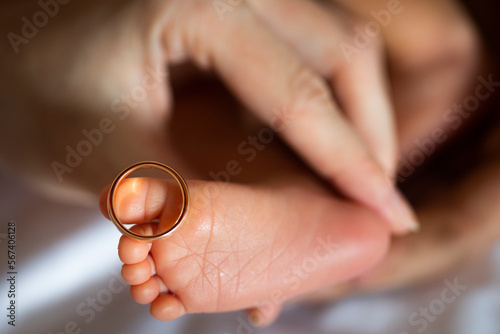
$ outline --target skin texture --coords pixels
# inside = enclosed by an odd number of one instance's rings
[[[161,320],[172,320],[185,313],[220,312],[264,305],[271,301],[278,306],[283,301],[330,284],[346,280],[358,275],[371,267],[384,256],[389,242],[387,226],[372,213],[357,206],[305,187],[298,188],[287,183],[270,187],[258,187],[250,192],[247,187],[230,184],[224,185],[225,192],[209,200],[202,193],[211,183],[198,181],[189,183],[193,204],[185,221],[170,237],[153,243],[150,251],[147,244],[124,237],[120,240],[119,251],[120,258],[124,263],[122,274],[126,281],[132,285],[131,294],[138,303],[151,304],[151,314]],[[125,193],[126,206],[136,208],[127,214],[140,219],[130,219],[125,211],[121,216],[129,222],[139,223],[160,217],[160,226],[166,219],[161,210],[146,210],[147,203],[162,198],[175,199],[158,191],[150,192],[157,186],[158,179],[133,179],[132,185],[124,183],[118,191]],[[118,198],[116,204],[118,212],[124,206]],[[143,226],[139,225],[135,228],[147,233]],[[289,207],[295,207],[299,213],[289,211]]]

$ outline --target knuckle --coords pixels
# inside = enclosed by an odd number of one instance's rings
[[[310,113],[311,107],[318,106],[323,106],[332,104],[332,100],[330,90],[326,82],[318,75],[309,68],[298,65],[292,72],[293,79],[290,84],[290,90],[292,97],[292,101],[289,105],[293,114],[296,116],[303,116]]]

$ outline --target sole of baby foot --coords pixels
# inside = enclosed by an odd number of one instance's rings
[[[376,214],[355,204],[340,200],[327,193],[294,187],[287,187],[266,189],[254,187],[198,181],[188,183],[192,194],[192,202],[187,217],[177,230],[166,238],[153,242],[152,246],[123,236],[119,246],[120,257],[125,264],[124,275],[132,284],[131,292],[134,299],[141,304],[151,303],[151,314],[161,320],[171,320],[188,313],[224,312],[273,305],[276,314],[261,312],[256,319],[264,325],[272,320],[279,313],[278,306],[288,299],[334,284],[345,281],[360,274],[378,262],[387,251],[390,234],[388,224],[380,219]],[[142,188],[136,184],[134,188],[140,205],[132,203],[136,208],[143,207],[147,210],[144,199],[155,200],[143,194],[149,187]],[[138,221],[134,229],[148,226]],[[141,215],[134,213],[137,217],[150,216],[147,212]]]

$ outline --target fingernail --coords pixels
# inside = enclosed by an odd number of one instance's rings
[[[405,199],[398,190],[395,190],[391,196],[390,201],[390,205],[393,212],[392,217],[392,221],[396,228],[405,232],[412,232],[416,233],[420,230],[420,226],[414,213],[410,206]]]

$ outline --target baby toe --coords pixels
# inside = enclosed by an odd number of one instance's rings
[[[171,294],[164,294],[166,295],[161,295],[157,298],[151,303],[150,312],[152,316],[159,320],[165,321],[169,321],[174,320],[180,317],[186,313],[185,307],[182,303],[178,298],[178,297]]]
[[[128,284],[133,285],[141,284],[147,281],[151,276],[155,274],[155,265],[153,260],[151,256],[147,256],[147,258],[141,262],[133,264],[123,264],[121,274],[124,279]]]
[[[121,261],[126,264],[135,264],[144,261],[149,253],[152,246],[152,244],[133,239],[126,236],[122,236],[119,241],[118,250],[119,256]],[[133,232],[143,235],[153,235],[153,228],[151,224],[134,225],[130,230]]]
[[[142,304],[149,304],[153,302],[157,298],[161,292],[159,279],[157,276],[153,276],[148,280],[141,284],[131,286],[130,291],[132,297],[137,303]]]
[[[136,264],[141,262],[145,260],[148,254],[152,244],[150,244],[129,238],[131,237],[122,236],[119,241],[118,250],[119,257],[122,262],[126,264]]]

